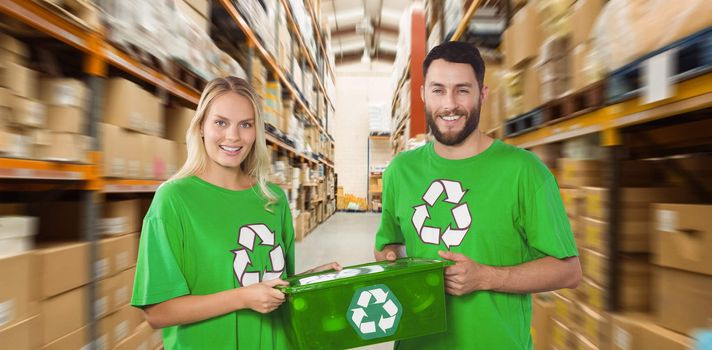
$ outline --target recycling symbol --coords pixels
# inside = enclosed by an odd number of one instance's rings
[[[238,244],[242,247],[231,251],[234,255],[233,265],[234,273],[241,287],[247,286],[264,281],[276,279],[281,277],[285,267],[284,253],[281,245],[275,243],[275,234],[264,224],[243,225],[239,230],[238,237]],[[254,250],[256,236],[260,238],[262,246],[275,247],[269,252],[271,266],[272,270],[263,272],[261,277],[259,272],[247,272],[247,267],[253,265],[248,253]]]
[[[402,315],[402,306],[392,291],[386,285],[381,284],[364,287],[359,289],[355,292],[347,312],[347,318],[355,331],[362,339],[370,339],[386,337],[392,335],[397,331],[399,322]]]
[[[450,249],[461,244],[470,227],[472,221],[468,205],[467,203],[461,203],[467,190],[464,190],[458,181],[440,180],[433,181],[422,198],[425,203],[415,206],[412,221],[420,239],[427,244],[439,245],[441,241]],[[456,227],[449,226],[442,232],[441,228],[435,227],[425,226],[425,221],[430,217],[429,208],[433,207],[444,192],[446,195],[444,201],[456,205],[451,211],[452,216],[456,222]]]

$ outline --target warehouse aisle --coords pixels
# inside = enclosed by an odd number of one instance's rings
[[[296,271],[300,272],[320,264],[332,261],[337,261],[344,266],[358,264],[373,261],[373,249],[375,233],[379,224],[380,214],[370,213],[351,213],[337,212],[329,219],[319,226],[303,240],[296,243]],[[393,348],[393,342],[388,342],[360,348],[366,350],[384,350]]]

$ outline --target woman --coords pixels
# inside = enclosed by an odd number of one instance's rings
[[[203,93],[186,135],[189,156],[180,171],[159,188],[144,221],[141,235],[132,304],[143,309],[146,319],[153,328],[162,328],[165,349],[283,349],[289,347],[279,318],[274,312],[285,300],[284,294],[273,287],[288,285],[281,278],[294,274],[294,233],[288,201],[280,188],[267,182],[268,153],[256,94],[245,80],[234,77],[211,80]],[[308,271],[313,272],[341,268],[336,262]]]

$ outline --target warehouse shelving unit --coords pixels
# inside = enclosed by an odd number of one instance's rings
[[[626,93],[615,71],[608,79],[608,87],[623,91],[625,97],[615,96],[609,97],[608,103],[595,110],[581,115],[567,116],[506,138],[505,142],[524,148],[529,148],[548,145],[591,134],[600,134],[601,146],[606,148],[608,156],[605,169],[610,207],[608,230],[609,269],[607,278],[610,284],[606,308],[610,311],[617,311],[621,308],[620,287],[621,268],[619,263],[622,220],[622,161],[644,158],[663,159],[668,170],[683,179],[696,195],[700,203],[711,203],[712,198],[701,183],[695,180],[694,174],[689,174],[670,157],[712,153],[712,146],[709,139],[691,140],[692,144],[681,147],[666,147],[645,136],[648,131],[679,127],[692,129],[709,124],[709,111],[712,106],[712,72],[709,63],[701,62],[699,67],[693,67],[694,74],[682,74],[669,80],[675,92],[671,97],[647,104],[640,88]],[[643,65],[645,60],[639,60],[628,65]],[[637,67],[631,67],[638,72],[643,72]],[[682,39],[679,43],[685,43],[687,39]],[[647,149],[641,153],[640,148]]]
[[[69,20],[34,1],[22,0],[0,1],[0,15],[5,15],[77,50],[82,56],[84,80],[90,91],[90,106],[87,117],[87,135],[93,138],[87,164],[7,158],[0,157],[0,191],[20,191],[79,190],[82,204],[83,230],[81,238],[90,243],[90,261],[95,261],[98,254],[97,243],[101,204],[108,194],[153,194],[163,181],[157,180],[121,179],[104,177],[101,170],[102,158],[97,124],[101,121],[101,101],[104,91],[104,80],[109,74],[110,66],[165,93],[182,104],[196,106],[200,97],[200,91],[142,63],[120,48],[113,45],[99,32],[94,31]],[[260,43],[255,34],[229,0],[214,1],[213,6],[222,6],[233,18],[237,26],[247,38],[251,54],[257,53],[273,75],[277,76],[309,119],[329,141],[333,149],[333,138],[327,133],[323,117],[313,114],[273,57]],[[297,164],[307,164],[311,167],[323,166],[325,174],[333,176],[334,168],[333,160],[322,157],[318,158],[299,151],[269,133],[266,138],[269,146],[274,150],[287,155]],[[307,59],[321,91],[333,108],[323,83],[324,71],[318,71],[297,29],[286,1],[281,1],[288,14],[288,18],[297,35],[301,51]],[[97,277],[96,271],[92,271],[88,304],[89,334],[93,340],[97,334],[94,301]],[[308,10],[316,29],[316,19],[310,2],[306,2]],[[323,54],[327,54],[317,28],[317,38]],[[323,201],[329,200],[335,209],[335,197],[329,193]],[[328,70],[334,71],[324,56]],[[333,215],[333,210],[325,216]]]

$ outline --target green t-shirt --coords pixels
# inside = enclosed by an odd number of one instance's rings
[[[431,143],[417,149],[399,154],[390,164],[383,176],[383,210],[381,222],[376,238],[376,247],[379,251],[387,244],[405,244],[408,257],[439,258],[438,250],[448,250],[463,254],[482,264],[497,266],[513,266],[547,256],[562,258],[578,255],[573,236],[554,177],[538,158],[529,152],[495,140],[490,147],[478,155],[463,160],[448,160],[437,155]],[[530,333],[531,313],[531,296],[527,294],[513,294],[484,291],[479,291],[463,296],[447,296],[448,332],[398,342],[396,349],[533,349]]]
[[[283,190],[272,184],[268,186],[279,197],[270,214],[264,207],[265,201],[255,186],[249,190],[235,191],[219,187],[193,176],[164,183],[158,190],[144,220],[140,241],[134,288],[131,304],[138,307],[155,304],[184,295],[205,295],[223,291],[254,283],[258,280],[294,275],[294,235],[291,213]],[[165,328],[162,332],[166,349],[284,349],[289,346],[280,319],[276,313],[262,314],[246,309],[192,324]]]

